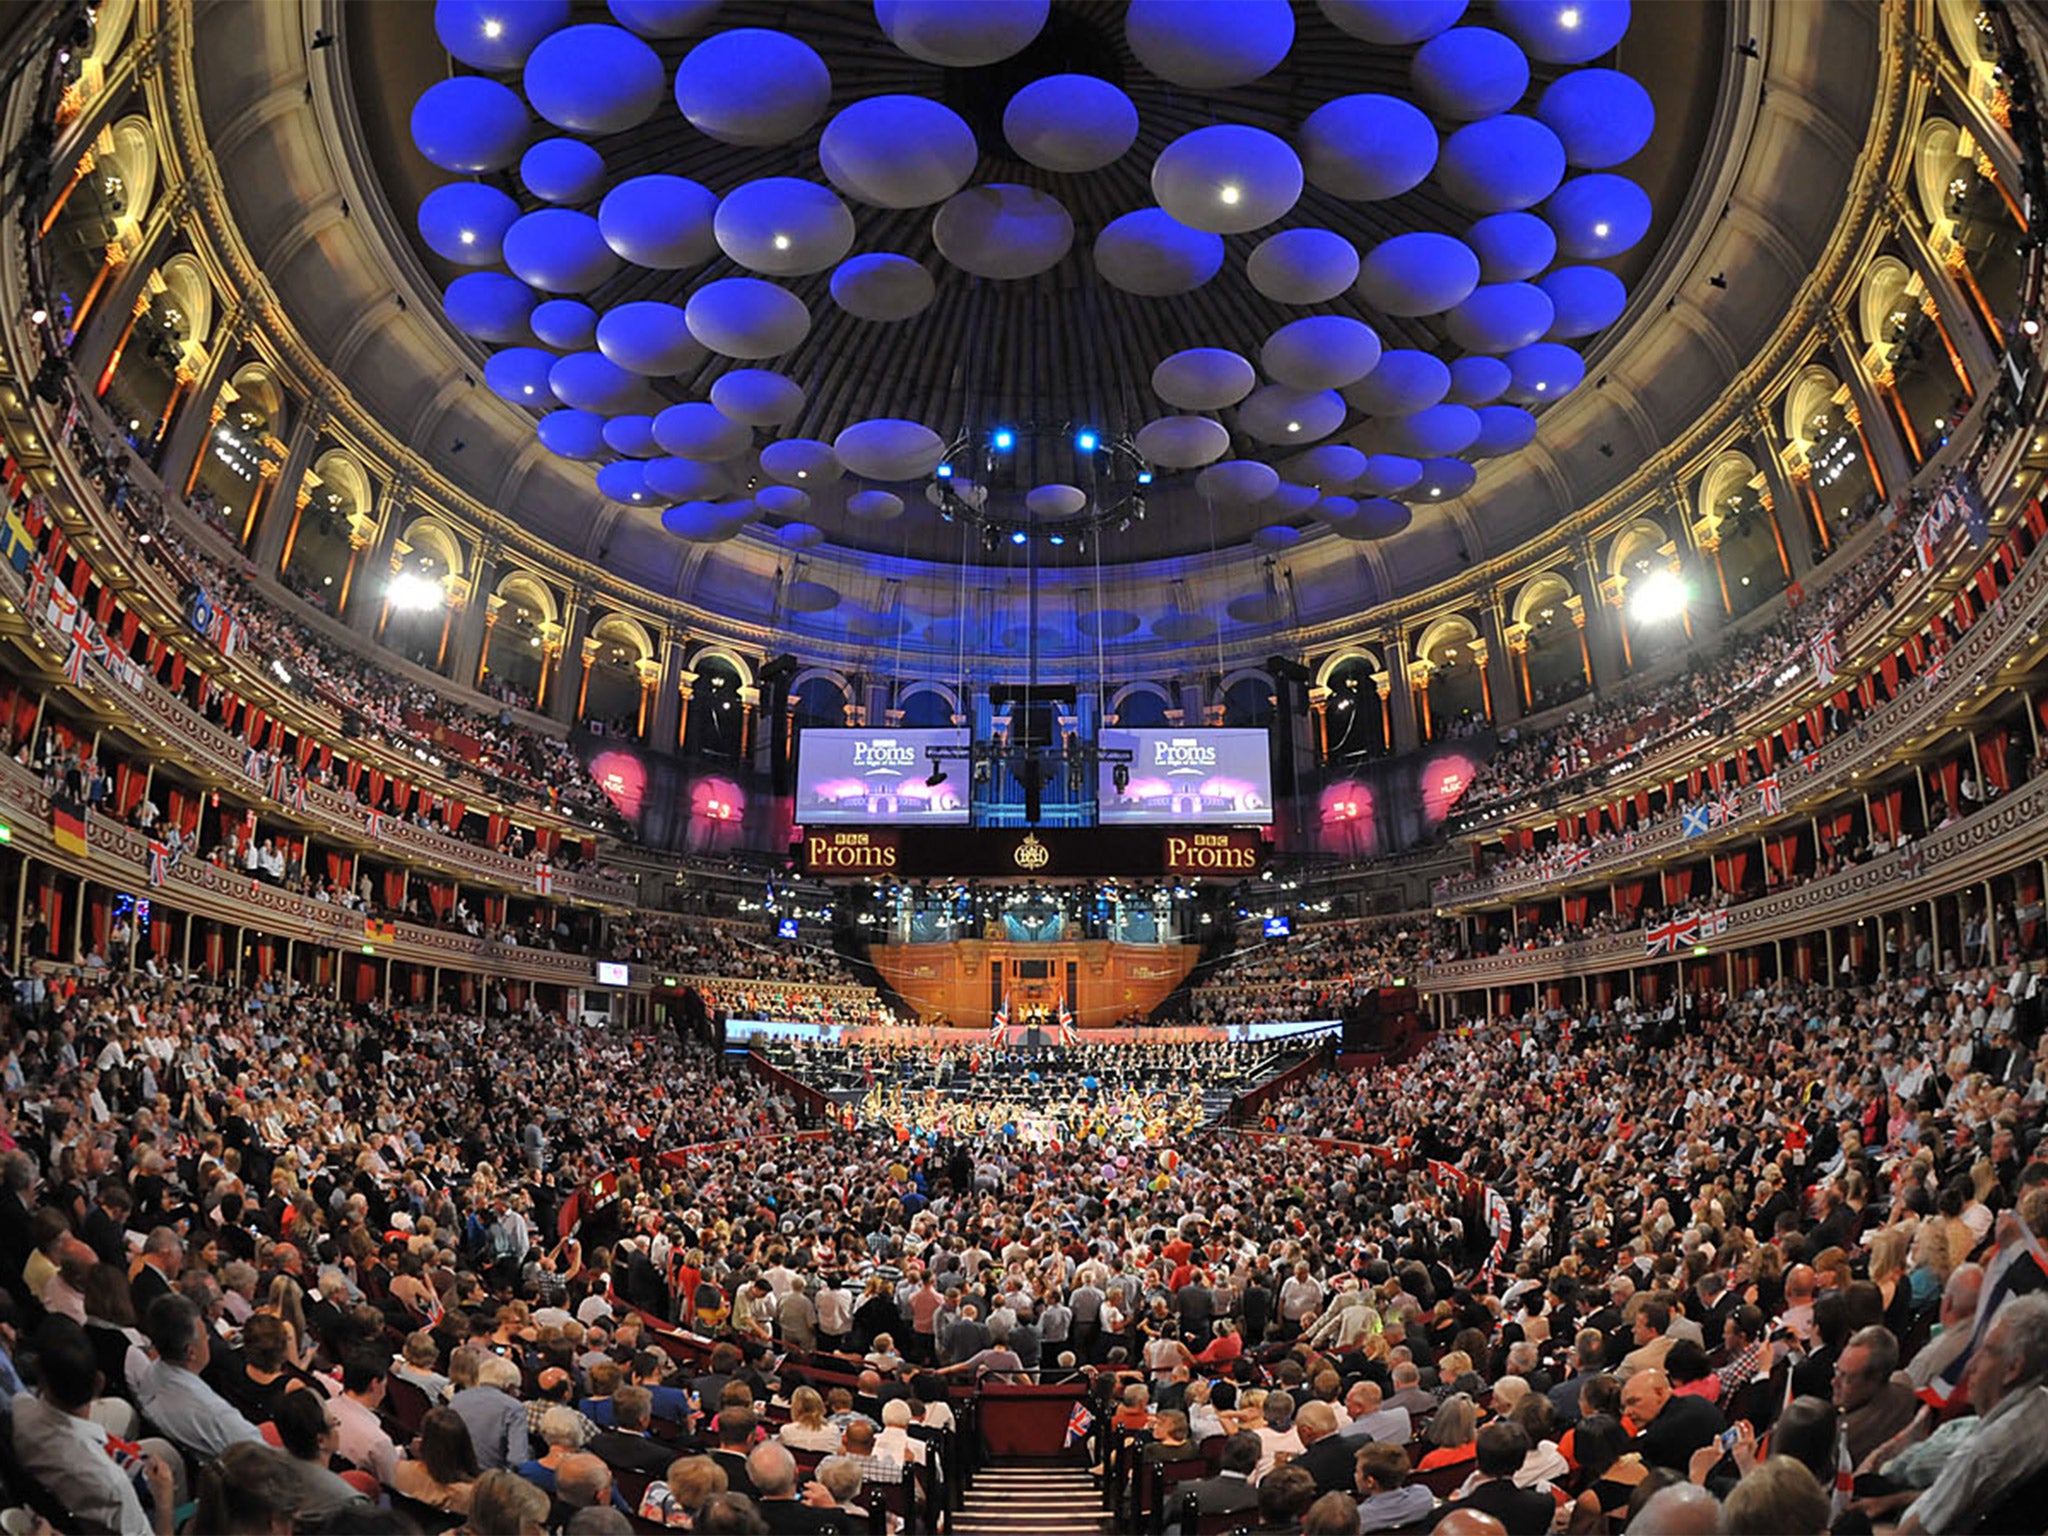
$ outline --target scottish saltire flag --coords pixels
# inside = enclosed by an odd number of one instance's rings
[[[1710,831],[1712,826],[1712,818],[1710,809],[1707,805],[1686,806],[1682,811],[1681,828],[1681,836],[1688,838],[1704,835]]]

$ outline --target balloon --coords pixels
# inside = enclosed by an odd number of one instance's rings
[[[690,296],[685,313],[691,334],[714,351],[730,357],[751,360],[781,355],[801,343],[810,328],[809,314],[801,300],[787,290],[756,278],[725,278],[705,285]]]
[[[1155,393],[1165,402],[1186,411],[1219,410],[1236,404],[1252,391],[1257,382],[1257,373],[1248,361],[1235,352],[1217,348],[1195,348],[1176,353],[1158,364],[1150,378]]]
[[[832,298],[843,310],[861,320],[892,322],[907,319],[923,311],[935,297],[935,285],[930,273],[919,263],[899,254],[874,252],[850,257],[835,270],[831,282]]]
[[[592,412],[572,409],[559,409],[542,416],[535,429],[543,445],[559,456],[575,460],[588,460],[601,457],[605,450],[602,434],[604,418]]]
[[[1279,232],[1263,240],[1247,260],[1246,274],[1255,290],[1276,302],[1297,305],[1326,303],[1344,293],[1357,278],[1360,263],[1356,248],[1342,236],[1325,229],[1299,228]]]
[[[1463,120],[1476,120],[1509,110],[1521,100],[1529,85],[1529,65],[1522,51],[1506,34],[1485,27],[1463,26],[1447,30],[1422,45],[1411,62],[1411,81],[1424,104],[1442,116]]]
[[[1399,316],[1416,316],[1440,313],[1465,299],[1479,282],[1479,261],[1471,249],[1453,237],[1427,230],[1400,234],[1380,243],[1364,256],[1356,287],[1361,295],[1383,313]]]
[[[1466,125],[1449,136],[1437,166],[1437,181],[1456,202],[1486,214],[1534,206],[1558,187],[1565,173],[1564,148],[1552,131],[1534,118],[1509,113]]]
[[[1647,91],[1632,77],[1611,69],[1578,69],[1561,76],[1544,90],[1534,114],[1555,132],[1565,148],[1569,164],[1580,169],[1606,169],[1625,162],[1645,147],[1655,127],[1655,108]]]
[[[781,374],[762,369],[735,369],[725,373],[712,385],[711,402],[722,414],[753,426],[779,425],[792,419],[802,411],[806,393],[795,381]]]
[[[1327,390],[1349,385],[1369,374],[1379,361],[1382,344],[1373,329],[1361,321],[1338,315],[1315,315],[1294,321],[1274,332],[1261,350],[1261,364],[1268,376],[1282,384],[1304,390]]]
[[[547,345],[564,351],[583,350],[594,344],[597,313],[589,304],[573,299],[552,299],[538,304],[531,312],[530,323],[535,335]]]

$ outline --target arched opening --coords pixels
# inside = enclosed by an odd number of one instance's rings
[[[481,686],[501,702],[532,710],[538,697],[548,640],[557,631],[557,609],[552,591],[541,579],[529,572],[515,570],[501,577],[494,595],[502,600],[482,667]]]
[[[741,760],[746,744],[745,707],[741,692],[745,684],[739,668],[721,653],[709,652],[700,655],[691,666],[697,677],[689,703],[686,745],[689,754],[711,760],[733,762]]]
[[[1556,708],[1583,695],[1590,686],[1585,663],[1586,649],[1582,626],[1576,621],[1571,601],[1575,594],[1571,581],[1561,572],[1547,571],[1531,579],[1516,596],[1513,613],[1522,647],[1515,661],[1526,704],[1532,712]]]
[[[308,497],[303,512],[296,512],[296,531],[289,534],[280,556],[280,580],[303,598],[330,613],[337,613],[351,555],[351,531],[369,524],[375,499],[370,480],[362,466],[344,450],[332,447],[318,456],[307,478]]]
[[[1884,255],[1873,262],[1863,282],[1858,301],[1859,316],[1865,339],[1881,348],[1884,362],[1879,385],[1890,401],[1917,462],[1923,462],[1938,447],[1961,402],[1961,384],[1946,357],[1943,340],[1932,318],[1924,312],[1918,284],[1902,259]]]
[[[1660,572],[1671,572],[1677,556],[1676,544],[1658,521],[1640,517],[1619,533],[1609,551],[1608,573],[1622,584],[1621,620],[1631,668],[1639,668],[1649,661],[1678,653],[1687,643],[1686,625],[1681,614],[1700,610],[1702,603],[1716,602],[1698,590],[1699,572],[1673,572],[1682,586],[1683,602],[1675,602],[1679,589],[1668,588]]]
[[[1170,705],[1165,693],[1155,685],[1138,684],[1125,688],[1113,701],[1109,712],[1119,728],[1156,728],[1168,725]]]
[[[222,414],[200,460],[193,497],[203,516],[219,518],[230,537],[245,544],[252,538],[266,500],[275,484],[285,456],[286,404],[282,388],[265,363],[252,361],[239,368],[221,391]]]
[[[598,621],[591,630],[586,652],[589,662],[578,718],[596,733],[631,737],[640,734],[643,676],[642,664],[655,658],[652,640],[636,619],[614,613]]]
[[[849,693],[839,681],[820,673],[814,673],[797,679],[791,690],[794,701],[790,717],[798,730],[814,728],[844,728],[848,723]]]
[[[1246,675],[1235,679],[1225,688],[1223,698],[1223,725],[1232,728],[1272,728],[1277,716],[1273,685],[1264,675]]]
[[[436,669],[444,662],[455,613],[450,601],[451,586],[464,569],[461,547],[452,532],[433,518],[417,518],[404,527],[394,547],[395,566],[385,578],[382,643],[418,665]]]
[[[903,727],[913,729],[951,728],[956,710],[950,698],[935,684],[912,684],[908,691],[899,696],[898,709]]]
[[[1851,523],[1871,511],[1880,495],[1857,422],[1850,417],[1852,401],[1848,390],[1829,369],[1816,365],[1805,370],[1787,393],[1785,411],[1787,434],[1810,467],[1810,479],[1798,489],[1808,498],[1808,514],[1816,506],[1836,538],[1847,532]]]
[[[1483,679],[1476,626],[1464,615],[1450,615],[1433,622],[1424,632],[1417,646],[1417,659],[1427,664],[1426,681],[1418,690],[1418,721],[1426,723],[1424,734],[1431,741],[1489,726],[1486,704],[1487,681]]]
[[[1377,657],[1368,652],[1346,655],[1327,670],[1325,685],[1329,692],[1325,705],[1328,761],[1335,763],[1382,757],[1392,750],[1387,728],[1389,712],[1374,677],[1385,670]]]

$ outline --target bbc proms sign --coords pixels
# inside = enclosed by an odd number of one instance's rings
[[[806,827],[794,851],[802,868],[812,876],[857,878],[891,874],[918,878],[960,876],[1058,879],[1109,875],[1238,878],[1257,872],[1265,863],[1269,845],[1258,830],[1133,828],[948,830],[924,835],[916,827]]]

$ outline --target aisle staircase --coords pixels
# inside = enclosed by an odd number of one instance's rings
[[[1023,1536],[1057,1532],[1064,1536],[1108,1536],[1115,1529],[1111,1515],[1103,1509],[1103,1497],[1098,1483],[1082,1467],[997,1464],[977,1470],[950,1528],[952,1536]]]

